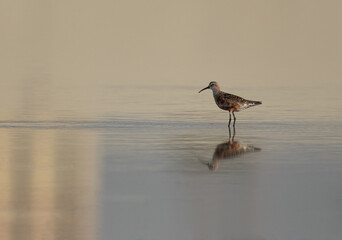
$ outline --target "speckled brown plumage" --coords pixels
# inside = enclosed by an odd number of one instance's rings
[[[213,96],[218,107],[224,110],[237,112],[256,105],[261,104],[261,102],[255,101],[247,100],[241,97],[231,94],[220,91]]]

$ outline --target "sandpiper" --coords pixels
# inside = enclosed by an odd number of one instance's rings
[[[241,97],[221,91],[219,87],[217,82],[213,81],[211,82],[210,82],[208,86],[199,91],[199,93],[207,89],[211,89],[213,93],[213,96],[218,107],[224,110],[229,111],[229,119],[228,126],[230,126],[231,120],[231,114],[233,115],[234,119],[233,125],[235,126],[236,117],[235,116],[234,112],[238,112],[247,108],[258,105],[263,103],[261,101],[257,101],[247,100]]]

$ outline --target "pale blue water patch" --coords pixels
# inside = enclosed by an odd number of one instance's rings
[[[342,198],[340,175],[342,170],[340,145],[342,141],[338,127],[340,122],[248,122],[244,121],[237,124],[235,140],[257,147],[262,151],[247,153],[236,158],[222,160],[214,173],[204,164],[211,161],[217,145],[228,141],[228,132],[224,123],[195,123],[187,125],[174,125],[167,123],[161,127],[143,125],[144,129],[137,128],[127,136],[131,140],[122,145],[108,144],[103,151],[107,153],[104,158],[106,169],[104,191],[107,195],[103,200],[103,204],[109,206],[103,214],[103,229],[105,237],[115,233],[120,237],[127,238],[157,239],[162,236],[167,239],[176,238],[199,238],[205,235],[220,239],[228,238],[261,239],[320,239],[316,236],[326,236],[331,239],[338,239],[342,231],[338,226],[342,221],[342,210],[339,203]],[[106,136],[111,142],[119,141],[114,134],[107,132]],[[129,223],[137,232],[124,228]],[[164,233],[171,234],[169,238]],[[200,230],[205,226],[205,231]]]

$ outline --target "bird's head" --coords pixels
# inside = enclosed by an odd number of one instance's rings
[[[216,92],[220,91],[220,89],[217,82],[213,81],[211,82],[210,82],[208,86],[199,91],[199,93],[203,91],[203,90],[210,89]]]

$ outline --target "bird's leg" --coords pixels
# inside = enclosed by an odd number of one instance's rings
[[[235,128],[235,121],[233,127],[233,132],[232,141],[234,141],[235,133],[236,133]]]
[[[233,125],[235,128],[235,124],[236,118],[233,110],[232,112],[234,119]]]
[[[231,130],[230,125],[228,125],[229,137],[229,142],[231,139]]]
[[[231,112],[229,112],[229,118],[228,127],[230,127],[231,119]]]

